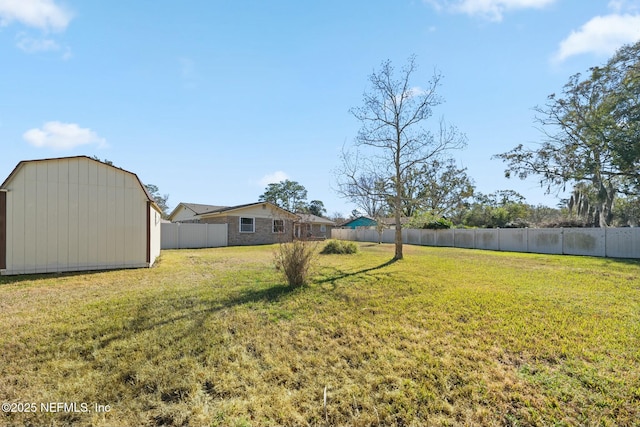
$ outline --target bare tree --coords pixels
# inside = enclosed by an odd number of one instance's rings
[[[466,145],[466,137],[458,132],[456,128],[448,125],[441,119],[435,133],[425,129],[422,124],[432,117],[432,108],[444,102],[435,90],[440,86],[441,74],[435,73],[425,87],[412,86],[411,78],[418,67],[412,54],[396,79],[394,69],[390,61],[383,62],[379,70],[372,73],[369,78],[371,86],[369,91],[364,93],[362,106],[350,110],[351,114],[362,124],[354,143],[355,151],[343,151],[341,168],[338,175],[338,191],[345,197],[355,202],[364,195],[374,201],[387,201],[395,215],[395,259],[403,259],[403,251],[401,218],[403,209],[411,200],[403,196],[405,183],[411,171],[420,166],[438,160],[448,150],[461,148]]]

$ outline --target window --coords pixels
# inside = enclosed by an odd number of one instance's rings
[[[250,218],[242,217],[240,219],[240,232],[243,233],[251,233],[255,232],[255,223],[254,218]]]
[[[274,219],[273,222],[273,233],[284,233],[284,220],[278,219]]]
[[[321,226],[320,224],[320,231],[322,232],[326,232],[326,225],[322,224]]]

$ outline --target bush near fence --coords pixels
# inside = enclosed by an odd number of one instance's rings
[[[418,245],[466,248],[518,252],[577,255],[619,258],[640,258],[640,228],[563,228],[543,229],[522,228],[518,229],[454,229],[442,230],[402,229],[403,243]],[[360,229],[332,229],[332,238],[345,240],[369,242],[379,242],[380,236],[376,230],[364,228]],[[382,231],[381,242],[386,243],[394,243],[395,230],[388,229]]]

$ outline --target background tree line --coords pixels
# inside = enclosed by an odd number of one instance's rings
[[[586,76],[579,74],[572,76],[559,94],[549,94],[546,105],[535,107],[535,120],[540,126],[543,140],[531,148],[521,144],[510,151],[493,156],[506,163],[505,176],[524,179],[534,175],[546,191],[557,195],[569,188],[573,192],[556,207],[532,206],[519,194],[508,189],[488,194],[477,193],[465,168],[459,167],[450,153],[467,145],[465,136],[442,119],[434,121],[429,131],[422,126],[432,121],[433,109],[443,101],[437,94],[441,76],[436,73],[423,90],[409,82],[417,67],[413,55],[398,74],[388,60],[370,76],[370,90],[363,95],[363,105],[350,111],[362,125],[351,148],[343,150],[341,167],[338,171],[338,189],[341,195],[358,206],[359,212],[376,219],[393,216],[396,224],[396,237],[400,236],[401,218],[409,218],[411,227],[465,226],[469,227],[638,226],[640,220],[640,43],[621,47],[604,66],[591,68]],[[403,258],[396,238],[396,259]]]

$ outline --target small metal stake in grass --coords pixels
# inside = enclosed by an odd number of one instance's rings
[[[328,426],[328,422],[327,403],[327,386],[325,386],[324,389],[323,407],[324,407],[325,420]]]

